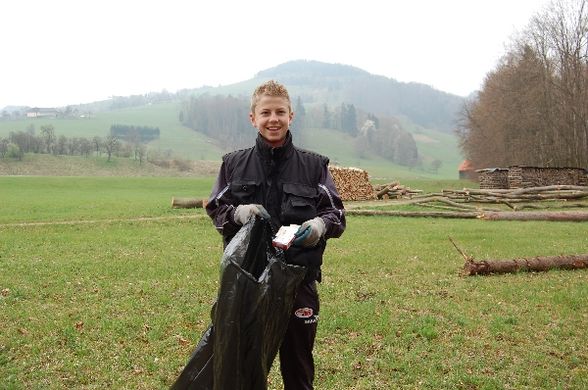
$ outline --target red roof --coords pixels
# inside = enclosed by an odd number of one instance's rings
[[[459,166],[458,171],[469,171],[474,169],[474,168],[469,160],[464,160]]]

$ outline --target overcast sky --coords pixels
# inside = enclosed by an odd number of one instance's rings
[[[300,0],[296,1],[236,0],[168,0],[162,1],[98,0],[5,0],[0,8],[0,108],[9,105],[52,107],[102,100],[114,95],[122,96],[166,89],[171,92],[184,88],[194,88],[204,85],[223,85],[250,79],[257,72],[291,60],[302,59],[351,65],[375,74],[406,82],[413,81],[427,84],[444,91],[464,96],[480,87],[486,74],[493,69],[513,34],[525,28],[532,16],[544,8],[549,0]]]

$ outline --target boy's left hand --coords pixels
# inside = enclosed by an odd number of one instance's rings
[[[314,218],[306,221],[301,225],[296,234],[296,238],[293,245],[296,245],[306,247],[314,247],[319,241],[321,237],[325,234],[326,228],[323,219],[319,217]]]

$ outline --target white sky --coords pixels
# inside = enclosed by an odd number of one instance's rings
[[[350,65],[401,81],[425,83],[444,91],[464,96],[480,87],[486,74],[494,68],[511,36],[525,27],[533,15],[544,8],[549,0],[292,0],[288,1],[244,0],[4,0],[0,8],[0,108],[9,105],[48,107],[85,103],[117,95],[122,96],[166,89],[171,92],[184,88],[195,88],[204,85],[224,85],[249,79],[257,72],[291,60],[303,59]]]

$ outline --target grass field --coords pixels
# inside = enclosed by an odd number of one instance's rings
[[[221,248],[220,237],[202,210],[172,210],[169,206],[171,196],[207,197],[212,181],[208,178],[128,178],[0,177],[0,389],[168,389],[209,322],[209,312],[216,295]],[[588,281],[587,271],[557,271],[482,277],[463,277],[458,274],[464,261],[447,239],[449,235],[469,254],[481,259],[583,253],[588,251],[588,227],[587,223],[483,221],[378,217],[348,217],[348,229],[342,238],[330,241],[323,268],[324,280],[319,289],[321,296],[321,317],[316,348],[316,389],[588,389],[588,348],[586,344]],[[410,186],[432,190],[449,187],[456,182],[414,182]],[[276,366],[270,376],[270,389],[282,389]]]

